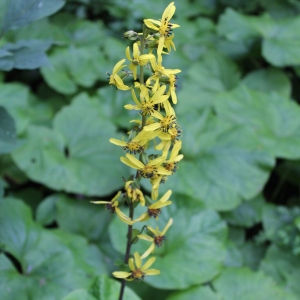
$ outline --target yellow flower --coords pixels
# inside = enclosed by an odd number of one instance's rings
[[[141,216],[134,220],[133,219],[133,223],[146,221],[147,220],[151,217],[153,217],[156,219],[158,219],[159,215],[161,212],[161,208],[169,205],[172,204],[172,201],[169,201],[170,195],[171,197],[172,191],[170,190],[168,190],[161,198],[159,201],[157,201],[149,206],[147,212],[143,213]]]
[[[178,141],[180,140],[176,141],[171,152],[170,157],[168,160],[165,160],[164,164],[163,164],[166,169],[173,172],[172,173],[172,174],[176,172],[178,162],[184,158],[183,154],[178,154],[180,150],[182,145],[182,141]],[[166,148],[163,155],[167,156],[168,151]]]
[[[164,11],[162,16],[161,21],[159,21],[151,19],[145,19],[144,22],[147,27],[155,31],[158,31],[160,36],[159,35],[159,40],[157,52],[160,57],[161,55],[165,40],[170,35],[173,28],[177,28],[181,26],[176,24],[172,24],[169,22],[173,15],[174,15],[176,8],[173,1],[168,6]]]
[[[139,170],[142,177],[147,178],[153,178],[157,176],[158,175],[171,175],[172,173],[171,171],[167,171],[162,165],[164,161],[164,157],[159,157],[149,161],[147,164],[144,164],[132,155],[128,153],[127,152],[126,157],[121,157],[120,160],[125,164],[132,168]]]
[[[132,258],[129,259],[128,264],[131,271],[132,272],[117,271],[112,274],[117,278],[124,279],[128,281],[139,281],[145,277],[147,275],[156,275],[160,274],[160,271],[155,269],[149,269],[156,259],[157,258],[153,257],[147,260],[147,261],[143,266],[142,263],[142,259],[138,252],[134,252],[134,259]]]
[[[151,59],[150,61],[153,72],[152,76],[149,77],[146,82],[146,85],[150,85],[151,83],[151,81],[155,81],[155,84],[153,86],[153,90],[156,91],[159,85],[159,81],[162,77],[162,79],[169,78],[170,76],[170,75],[179,73],[182,71],[179,69],[166,69],[161,65],[161,61],[159,59],[157,63],[155,59]]]
[[[172,51],[171,50],[172,47],[176,52],[176,48],[174,42],[173,43],[174,34],[171,35],[166,37],[164,43],[164,47],[167,48],[168,52]]]
[[[144,149],[147,142],[156,137],[155,136],[152,132],[141,131],[139,134],[134,137],[131,141],[127,142],[120,140],[119,140],[112,138],[109,141],[113,144],[123,147],[123,151],[124,150],[127,152],[135,154],[143,152]]]
[[[112,74],[107,73],[109,76],[109,84],[115,85],[116,87],[117,88],[121,90],[128,90],[132,88],[128,86],[124,84],[124,83],[120,76],[117,74],[120,70],[126,66],[127,65],[123,65],[126,59],[122,59],[117,63],[113,69]]]
[[[133,58],[131,58],[130,53],[130,49],[129,45],[126,49],[126,56],[129,61],[131,61],[131,63],[129,66],[129,67],[133,74],[134,79],[137,79],[137,67],[146,65],[151,58],[155,58],[153,54],[146,54],[140,55],[139,48],[137,43],[134,43],[133,46]]]
[[[141,206],[145,206],[145,199],[143,194],[141,190],[136,187],[133,183],[134,183],[133,179],[132,181],[128,181],[125,183],[125,187],[126,193],[128,197],[128,198],[132,199],[132,202],[139,201],[141,205]]]
[[[125,223],[129,225],[131,225],[133,224],[132,219],[127,216],[120,210],[118,206],[119,204],[118,199],[119,199],[121,195],[121,191],[119,191],[114,198],[110,201],[91,201],[91,203],[98,204],[105,204],[106,209],[110,211],[112,213],[116,213],[120,220]]]
[[[176,81],[178,79],[176,75],[172,74],[169,77],[169,89],[168,93],[169,97],[171,95],[172,100],[173,104],[177,104],[177,100],[176,89],[177,86]]]
[[[158,136],[161,140],[161,143],[156,146],[155,148],[156,150],[169,149],[169,148],[171,145],[171,143],[175,143],[181,136],[182,130],[181,130],[179,125],[177,124],[175,125],[173,125],[170,129],[169,128],[167,133],[166,133],[161,132]],[[161,134],[163,133],[164,135],[162,139]],[[166,138],[167,135],[170,138]]]
[[[156,111],[152,114],[156,119],[157,117],[158,121],[144,127],[144,130],[147,131],[152,131],[159,130],[163,132],[168,132],[168,130],[177,125],[176,120],[176,118],[173,114],[164,116],[163,115]]]
[[[163,230],[163,231],[160,232],[157,226],[156,230],[149,226],[147,226],[147,228],[151,233],[151,237],[150,235],[142,234],[137,235],[138,238],[141,239],[149,241],[152,243],[148,249],[146,251],[141,257],[142,259],[146,257],[151,253],[154,251],[155,247],[161,247],[166,239],[165,235],[167,231],[173,223],[173,219],[171,218],[168,222]]]
[[[132,89],[132,95],[133,99],[136,104],[136,105],[127,104],[124,107],[129,110],[137,110],[141,111],[141,115],[145,116],[153,114],[155,112],[157,104],[164,102],[168,99],[169,96],[164,94],[166,87],[167,86],[162,86],[150,97],[148,89],[144,90],[146,89],[141,90],[140,98],[139,102],[134,91],[134,89]]]

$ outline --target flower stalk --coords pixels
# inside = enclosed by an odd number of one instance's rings
[[[180,26],[169,22],[177,9],[172,1],[164,11],[160,20],[144,19],[143,32],[139,33],[132,30],[125,31],[123,37],[134,42],[132,47],[127,47],[125,51],[126,58],[121,59],[114,67],[111,74],[107,73],[109,77],[109,84],[113,85],[118,89],[125,92],[131,90],[133,104],[125,104],[124,109],[136,111],[140,114],[141,119],[131,121],[136,124],[130,131],[126,141],[111,138],[110,142],[123,148],[125,155],[120,157],[120,161],[130,167],[136,173],[125,181],[124,192],[119,191],[111,201],[91,201],[96,204],[104,204],[111,213],[115,213],[124,226],[128,226],[126,247],[124,259],[124,266],[121,270],[113,272],[113,276],[121,280],[121,286],[119,300],[123,299],[126,281],[140,281],[147,277],[161,274],[159,269],[149,269],[157,258],[151,255],[155,252],[155,248],[163,246],[166,239],[166,233],[174,222],[171,217],[162,231],[143,224],[141,229],[132,228],[140,223],[147,222],[151,217],[157,220],[165,207],[172,204],[171,200],[172,190],[168,190],[164,195],[159,196],[159,186],[164,184],[168,177],[174,174],[178,168],[178,164],[184,156],[179,154],[182,144],[180,140],[181,132],[173,105],[177,103],[176,86],[177,74],[182,72],[178,69],[169,69],[164,67],[163,60],[164,55],[170,53],[171,49],[175,49],[173,29]],[[131,248],[133,242],[144,240],[151,242],[150,246],[141,253],[135,252],[132,257]],[[145,195],[141,186],[142,180],[148,180],[152,187],[150,195]],[[134,210],[138,204],[146,210],[139,217],[134,217]],[[129,215],[124,214],[122,210],[125,205],[129,207]],[[123,82],[131,77],[134,83]],[[145,69],[152,73],[146,78]],[[123,70],[127,66],[126,59],[127,57],[129,71]],[[143,259],[147,259],[144,264]],[[143,232],[146,227],[146,233]]]

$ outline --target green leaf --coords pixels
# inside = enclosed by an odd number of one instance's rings
[[[46,198],[38,205],[36,213],[36,221],[42,225],[46,226],[49,225],[55,221],[56,217],[56,201],[60,198],[56,195],[51,195]]]
[[[220,18],[217,28],[218,33],[223,36],[225,36],[228,40],[233,41],[257,39],[261,35],[260,31],[268,28],[273,25],[273,20],[267,15],[263,15],[259,17],[254,16],[250,16],[244,15],[236,11],[231,8],[227,8],[224,13]]]
[[[261,195],[257,197],[241,204],[238,207],[231,211],[223,213],[222,216],[229,224],[239,226],[246,227],[250,227],[261,221],[264,202],[264,199]]]
[[[58,223],[60,228],[66,231],[78,234],[85,237],[92,242],[99,242],[107,230],[107,226],[110,221],[112,217],[110,213],[104,209],[104,206],[94,204],[87,200],[83,199],[72,199],[66,196],[61,195],[55,197],[57,198],[55,202],[57,217],[56,215],[56,219]]]
[[[78,289],[78,290],[73,291],[62,299],[63,300],[97,300],[97,298],[96,298],[90,294],[87,290],[82,289]]]
[[[49,65],[49,63],[45,52],[50,46],[52,42],[43,42],[36,40],[23,40],[13,44],[7,44],[0,50],[6,51],[7,55],[0,57],[0,70],[9,71],[14,68],[19,69],[36,69],[40,67],[45,65]]]
[[[287,75],[282,71],[278,69],[272,68],[266,69],[260,69],[249,73],[244,77],[242,82],[251,89],[261,91],[267,93],[271,92],[276,92],[282,96],[289,98],[291,95],[291,84],[289,79]]]
[[[226,211],[231,210],[238,206],[243,200],[247,200],[252,198],[259,194],[268,178],[270,170],[274,165],[274,159],[269,155],[262,151],[257,139],[257,134],[244,126],[236,126],[222,120],[215,116],[209,111],[204,111],[200,118],[198,113],[190,110],[188,118],[184,119],[186,123],[182,125],[183,133],[183,152],[186,156],[179,164],[179,168],[175,175],[170,178],[170,182],[174,188],[174,191],[188,195],[206,207]]]
[[[295,256],[280,248],[273,244],[269,249],[265,257],[261,263],[260,268],[261,270],[270,276],[281,286],[286,290],[292,292],[296,295],[300,294],[299,280],[300,276],[300,267],[299,256]]]
[[[253,272],[248,269],[244,268],[236,268],[232,269],[228,269],[224,270],[221,274],[213,283],[214,290],[218,291],[218,294],[222,295],[222,299],[227,300],[241,300],[239,299],[248,300],[261,299],[284,300],[296,300],[296,297],[280,288],[272,281],[272,279],[266,276],[260,272]]]
[[[41,126],[33,126],[28,129],[27,137],[23,146],[13,153],[13,157],[17,165],[32,179],[42,183],[56,190],[64,190],[70,192],[88,195],[108,195],[118,189],[122,184],[121,176],[128,177],[128,168],[119,162],[119,157],[123,154],[123,150],[108,142],[110,137],[119,137],[114,126],[106,120],[101,117],[101,104],[97,101],[93,99],[89,99],[87,95],[82,95],[73,101],[71,105],[63,108],[55,117],[52,130]]]
[[[179,300],[196,299],[215,300],[221,300],[223,299],[219,295],[214,292],[213,292],[211,288],[207,286],[197,286],[199,287],[194,287],[190,289],[182,291],[176,292],[167,298],[166,300]]]
[[[262,46],[262,53],[265,59],[270,63],[275,66],[284,67],[282,66],[300,65],[300,54],[297,50],[300,46],[300,34],[298,29],[300,25],[300,18],[298,15],[297,17],[284,20],[277,20],[273,22],[272,26],[266,28],[262,28],[264,40]]]
[[[14,119],[16,124],[16,130],[18,134],[22,133],[26,128],[28,124],[30,119],[29,104],[29,96],[30,98],[29,90],[27,86],[16,83],[7,83],[3,84],[0,84],[0,105],[4,107]]]
[[[1,105],[0,107],[0,154],[8,153],[10,152],[17,146],[16,133],[15,123],[13,119],[8,113]]]
[[[98,300],[113,300],[118,299],[120,291],[120,282],[114,280],[102,275],[96,278],[89,290],[92,295]],[[141,298],[137,296],[134,292],[134,291],[127,287],[125,287],[125,289],[123,299],[126,300],[141,300]]]
[[[300,208],[297,206],[289,208],[282,206],[277,206],[269,204],[270,205],[265,206],[263,212],[263,224],[265,231],[266,237],[270,240],[279,245],[285,247],[287,252],[290,252],[296,255],[300,254],[300,239],[299,230],[297,226],[297,221],[300,216]]]
[[[184,99],[184,103],[177,105],[176,110],[179,115],[185,115],[189,113],[191,106],[194,110],[208,106],[212,106],[216,95],[221,92],[233,89],[239,83],[240,73],[236,65],[229,59],[223,55],[215,51],[208,51],[201,59],[190,68],[186,76],[187,76],[185,86],[178,94],[178,99]]]
[[[204,283],[212,279],[221,271],[223,262],[225,258],[224,240],[226,239],[226,228],[225,224],[215,212],[211,210],[201,210],[193,208],[188,208],[185,206],[186,196],[180,200],[183,204],[180,206],[175,205],[180,199],[172,196],[173,204],[163,209],[158,221],[152,220],[146,224],[154,228],[158,226],[161,231],[172,216],[174,222],[166,234],[167,242],[160,248],[156,248],[154,254],[157,258],[153,266],[154,269],[159,269],[162,274],[155,276],[146,276],[145,282],[155,287],[163,289],[184,289],[196,284]],[[115,219],[109,227],[110,237],[114,247],[123,254],[125,248],[127,227],[119,219]],[[132,253],[137,251],[141,254],[150,246],[150,242],[140,241],[132,246]],[[145,209],[141,209],[135,212],[137,218]],[[133,227],[141,229],[144,224],[137,224]]]
[[[41,70],[43,76],[48,85],[58,92],[67,95],[74,94],[77,90],[78,86],[88,87],[92,87],[99,78],[100,71],[101,72],[105,73],[101,66],[101,62],[104,60],[98,48],[94,46],[83,46],[79,48],[73,46],[69,48],[58,48],[50,55],[49,60],[53,68],[43,67]]]
[[[87,288],[91,282],[93,276],[100,275],[104,270],[99,268],[99,255],[95,257],[95,252],[88,244],[86,240],[80,237],[57,230],[45,230],[33,222],[30,209],[21,201],[11,198],[6,198],[0,202],[0,230],[1,248],[11,255],[20,265],[20,269],[19,273],[15,268],[3,254],[1,257],[0,268],[5,269],[5,272],[0,271],[0,287],[3,292],[3,299],[18,300],[20,295],[26,295],[22,299],[26,300],[35,299],[43,299],[47,300],[56,299],[60,299],[72,290],[76,288]],[[19,286],[17,295],[15,292],[15,286]]]
[[[268,94],[254,91],[242,85],[234,90],[220,95],[215,106],[218,114],[222,120],[230,122],[236,126],[244,126],[248,128],[256,134],[260,148],[267,152],[271,155],[286,158],[295,159],[300,157],[299,151],[300,143],[300,109],[299,105],[292,101],[277,94]]]
[[[36,20],[43,18],[54,13],[58,10],[64,5],[65,1],[63,0],[29,0],[25,1],[21,0],[12,0],[7,2],[6,9],[3,20],[1,31],[1,35],[7,31],[11,29],[16,29]]]

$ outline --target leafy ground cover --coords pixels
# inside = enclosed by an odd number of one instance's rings
[[[177,173],[160,191],[164,194],[171,186],[174,206],[164,211],[160,218],[163,225],[171,216],[175,222],[168,232],[168,240],[164,248],[159,249],[156,262],[162,275],[148,278],[143,282],[128,284],[124,299],[184,300],[188,299],[223,300],[299,300],[300,210],[299,202],[300,164],[300,49],[300,4],[295,0],[209,0],[177,1],[174,23],[182,25],[176,31],[176,52],[166,59],[167,64],[177,66],[183,71],[179,74],[177,116],[181,120],[184,158]],[[123,184],[122,177],[129,177],[129,170],[118,161],[122,152],[108,142],[111,137],[122,139],[130,127],[131,113],[122,109],[131,95],[119,92],[108,84],[106,72],[111,70],[115,62],[125,57],[123,33],[130,29],[139,30],[142,18],[158,18],[169,2],[156,0],[149,1],[91,0],[5,0],[0,2],[0,215],[0,300],[84,300],[113,300],[118,298],[119,282],[110,276],[116,270],[115,261],[124,257],[126,233],[119,220],[101,208],[90,205],[90,199],[110,199]],[[132,249],[143,249],[148,246],[140,241]]]

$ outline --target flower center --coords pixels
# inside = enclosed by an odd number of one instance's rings
[[[181,135],[182,130],[178,127],[180,126],[172,126],[172,128],[170,128],[169,127],[168,132],[171,136],[171,140],[173,141],[178,140]]]
[[[152,178],[156,176],[157,176],[157,168],[158,167],[154,166],[145,165],[144,169],[141,172],[142,177],[147,178]]]
[[[165,132],[166,132],[171,128],[172,128],[175,123],[176,125],[176,117],[174,116],[167,116],[163,118],[160,122],[162,131]]]
[[[131,277],[136,281],[141,281],[139,280],[144,279],[145,275],[145,273],[139,269],[134,269],[136,270],[132,271]]]
[[[161,211],[161,209],[149,209],[149,207],[147,212],[150,217],[152,217],[156,218],[160,215]]]
[[[124,149],[125,151],[131,153],[129,154],[134,154],[141,153],[143,151],[144,147],[142,146],[137,142],[131,142],[133,141],[129,142],[128,142],[126,146],[123,147],[123,151]]]
[[[132,63],[137,66],[138,64],[139,66],[140,62],[138,58],[136,58],[132,60]]]
[[[166,237],[164,236],[157,236],[154,238],[154,242],[157,247],[161,247],[166,239]]]
[[[172,171],[172,173],[175,173],[177,170],[177,162],[171,162],[173,163],[168,163],[164,164],[164,166],[168,171]]]
[[[150,102],[146,102],[144,103],[143,103],[141,108],[142,112],[141,110],[141,115],[143,115],[144,116],[153,114],[155,110],[155,105],[154,105]]]

